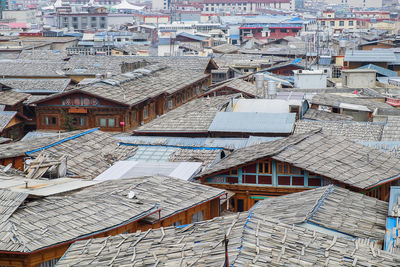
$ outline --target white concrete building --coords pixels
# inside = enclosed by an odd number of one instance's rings
[[[381,0],[325,0],[325,3],[329,5],[346,5],[351,7],[366,8],[382,8],[382,5],[383,1]]]
[[[344,87],[357,88],[374,88],[376,85],[376,71],[372,69],[350,69],[348,70],[342,70],[342,83]]]
[[[326,88],[327,86],[327,78],[328,74],[326,70],[295,70],[294,73],[294,84],[295,88],[306,89],[313,89]]]

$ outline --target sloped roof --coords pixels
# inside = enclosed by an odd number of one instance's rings
[[[229,81],[209,90],[206,94],[209,94],[210,92],[217,91],[226,87],[229,88],[233,89],[240,92],[250,95],[254,97],[257,95],[256,85],[245,81],[241,79],[234,79],[230,81]],[[263,92],[259,92],[258,96],[262,96]]]
[[[224,234],[229,241],[227,245],[230,266],[312,266],[333,265],[337,266],[358,265],[371,265],[396,266],[400,264],[400,256],[380,250],[373,242],[362,239],[353,240],[342,237],[334,231],[321,232],[317,229],[308,229],[301,226],[283,222],[269,216],[266,209],[255,209],[251,211],[215,218],[211,220],[179,227],[169,227],[130,234],[75,242],[57,264],[60,266],[86,266],[91,264],[100,265],[152,265],[156,264],[170,266],[188,265],[209,266],[223,266],[225,254]],[[368,211],[377,211],[372,204],[363,201],[359,208],[356,203],[345,203],[345,207],[350,207],[355,211],[359,211],[364,206],[368,207]],[[310,208],[314,205],[316,200],[330,187],[326,187],[315,192],[309,191]],[[334,196],[335,190],[325,200],[327,204],[330,199],[340,199],[346,194],[344,189],[339,189],[338,194]],[[285,197],[277,197],[282,199],[280,203],[284,203]],[[363,222],[361,217],[357,222]],[[328,213],[327,218],[332,218]]]
[[[9,158],[21,156],[28,156],[36,157],[42,151],[51,158],[58,159],[65,155],[67,158],[67,171],[71,176],[92,179],[108,168],[114,162],[125,159],[130,156],[132,152],[132,148],[128,146],[120,146],[118,141],[112,138],[111,134],[95,129],[69,132],[54,136],[47,136],[35,138],[34,141],[29,140],[0,145],[0,158]]]
[[[383,76],[390,77],[397,77],[398,75],[398,73],[394,71],[372,64],[367,64],[369,65],[365,65],[357,69],[370,69],[374,70],[379,74]]]
[[[295,134],[300,134],[321,129],[322,133],[329,135],[340,136],[355,141],[377,141],[381,140],[382,134],[382,130],[384,129],[384,125],[380,123],[366,122],[344,121],[327,121],[305,120],[300,120],[295,123]]]
[[[394,62],[397,60],[393,51],[379,50],[347,50],[345,54],[344,61],[357,62]]]
[[[0,83],[9,87],[13,89],[13,91],[27,93],[55,93],[62,92],[68,86],[71,81],[70,79],[0,79]]]
[[[209,75],[191,71],[184,71],[166,67],[162,65],[150,65],[130,72],[114,76],[78,89],[65,92],[64,94],[70,94],[76,92],[82,92],[94,95],[126,105],[134,105],[148,99],[165,93],[167,94],[171,94],[196,82],[206,79]],[[60,96],[60,94],[55,94],[35,102],[40,103]]]
[[[400,160],[387,153],[358,144],[342,137],[325,135],[317,132],[290,136],[279,140],[260,144],[236,150],[216,164],[199,175],[199,177],[207,177],[212,176],[235,167],[241,166],[262,158],[270,157],[276,160],[289,163],[299,168],[307,170],[351,186],[362,189],[367,189],[380,184],[400,177]]]
[[[18,113],[15,111],[0,111],[0,133],[1,133],[14,117]]]
[[[140,202],[136,199],[129,199],[126,195],[130,192],[125,192],[125,195],[119,194],[114,191],[109,191],[107,195],[98,193],[98,190],[104,190],[108,189],[106,182],[103,188],[94,188],[80,195],[76,194],[70,196],[50,197],[27,203],[24,207],[15,211],[5,220],[6,222],[0,225],[0,236],[7,237],[0,240],[0,251],[25,252],[30,252],[53,245],[81,238],[85,236],[109,230],[114,227],[138,220],[158,210],[157,205],[148,201],[144,202]]]
[[[0,91],[0,105],[5,105],[12,106],[17,104],[29,98],[30,95],[28,94],[8,90],[6,91]]]
[[[92,179],[94,178],[108,168],[113,163],[120,160],[124,160],[132,154],[132,147],[119,145],[117,140],[113,139],[111,134],[96,129],[94,130],[89,130],[81,134],[65,140],[64,142],[59,142],[44,149],[44,153],[48,155],[52,158],[58,159],[65,155],[67,158],[67,171],[71,176]],[[36,157],[40,152],[40,150],[38,151],[27,152],[29,156]]]
[[[340,104],[343,103],[359,105],[362,105],[373,111],[375,108],[384,109],[394,109],[393,107],[385,103],[376,101],[371,99],[359,97],[347,97],[339,95],[333,94],[318,94],[314,96],[313,96],[310,103],[314,104],[325,105],[335,107],[339,107]]]
[[[1,224],[5,223],[8,219],[18,208],[28,196],[28,193],[16,192],[4,189],[0,189],[0,216],[1,214],[0,221],[0,226],[1,228]]]
[[[77,192],[75,196],[83,196],[87,194],[99,198],[103,195],[114,194],[124,198],[132,190],[138,199],[144,201],[158,204],[161,211],[161,219],[164,219],[205,202],[217,198],[225,193],[224,190],[200,184],[160,175],[139,177],[130,179],[114,180],[110,180]],[[146,218],[145,220],[154,223],[159,219],[158,214]]]
[[[193,264],[195,266],[222,266],[225,259],[225,250],[223,244],[224,235],[228,228],[231,230],[227,233],[229,240],[228,254],[230,263],[234,261],[238,254],[241,241],[241,232],[248,216],[245,212],[241,214],[214,218],[213,220],[196,223],[185,227],[169,227],[158,229],[152,229],[148,231],[135,234],[114,236],[107,239],[106,248],[97,253],[104,244],[104,238],[92,239],[89,244],[84,245],[86,241],[79,241],[73,244],[57,264],[61,267],[68,266],[87,266],[91,264],[99,265],[103,266],[112,264],[121,266],[134,264],[138,266],[153,265],[158,262],[160,265],[179,266],[188,266]],[[85,249],[87,253],[81,253]]]
[[[167,113],[138,128],[135,132],[207,132],[216,114],[224,104],[229,103],[230,96],[220,96],[216,97],[195,99]]]
[[[240,48],[234,45],[229,44],[227,43],[228,44],[223,44],[216,46],[215,46],[211,48],[215,53],[224,53],[228,54],[238,52]]]
[[[320,121],[352,121],[353,117],[349,115],[335,113],[314,109],[308,109],[306,113],[304,114],[303,118],[306,119]]]
[[[255,213],[277,219],[281,222],[289,224],[300,224],[305,222],[315,224],[324,228],[331,229],[354,237],[363,238],[369,238],[375,240],[384,240],[386,224],[386,216],[388,208],[388,203],[374,198],[339,187],[333,185],[329,185],[315,189],[286,195],[279,197],[266,199],[255,206],[252,210]]]
[[[400,141],[400,117],[396,116],[388,116],[387,121],[383,129],[381,141]]]

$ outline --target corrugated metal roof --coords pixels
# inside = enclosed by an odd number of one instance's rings
[[[372,64],[368,64],[368,65],[363,66],[357,69],[371,69],[376,70],[377,74],[379,74],[388,77],[396,77],[398,76],[397,72]]]
[[[94,179],[96,181],[100,181],[122,179],[127,179],[131,178],[148,176],[159,175],[164,175],[184,180],[189,180],[201,171],[202,163],[196,162],[149,162],[127,161],[119,161],[111,167],[101,174]]]
[[[291,133],[293,130],[296,114],[294,113],[277,113],[273,114],[269,113],[243,112],[218,112],[208,130],[210,132],[232,132],[255,133]]]
[[[92,181],[73,178],[61,178],[45,180],[41,179],[23,179],[23,177],[0,177],[0,188],[10,190],[16,192],[21,192],[26,193],[30,195],[44,197],[72,191],[94,185],[100,183],[97,181]],[[28,185],[28,188],[25,187],[26,181]]]
[[[396,61],[396,57],[393,51],[369,50],[371,51],[365,50],[352,50],[350,51],[346,51],[344,61],[357,62],[394,62]]]

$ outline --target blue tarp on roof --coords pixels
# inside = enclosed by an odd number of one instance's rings
[[[229,132],[252,133],[292,133],[294,126],[296,114],[294,113],[274,113],[240,112],[218,112],[215,117],[208,130],[210,132]]]
[[[377,74],[379,74],[383,76],[390,77],[396,77],[398,76],[397,72],[372,64],[368,64],[368,65],[363,66],[357,69],[369,69],[376,70]]]
[[[389,206],[388,211],[388,215],[386,223],[386,230],[384,244],[384,249],[387,251],[392,252],[395,247],[397,247],[396,243],[396,239],[399,237],[399,231],[397,230],[398,226],[398,219],[397,214],[391,214],[394,209],[398,204],[398,200],[400,196],[400,186],[391,186],[390,191]]]

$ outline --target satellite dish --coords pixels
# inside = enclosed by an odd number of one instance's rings
[[[132,199],[136,196],[135,195],[134,191],[130,191],[128,195],[129,200],[130,199]]]
[[[5,167],[4,167],[3,171],[6,172],[12,167],[12,163],[10,163]]]

